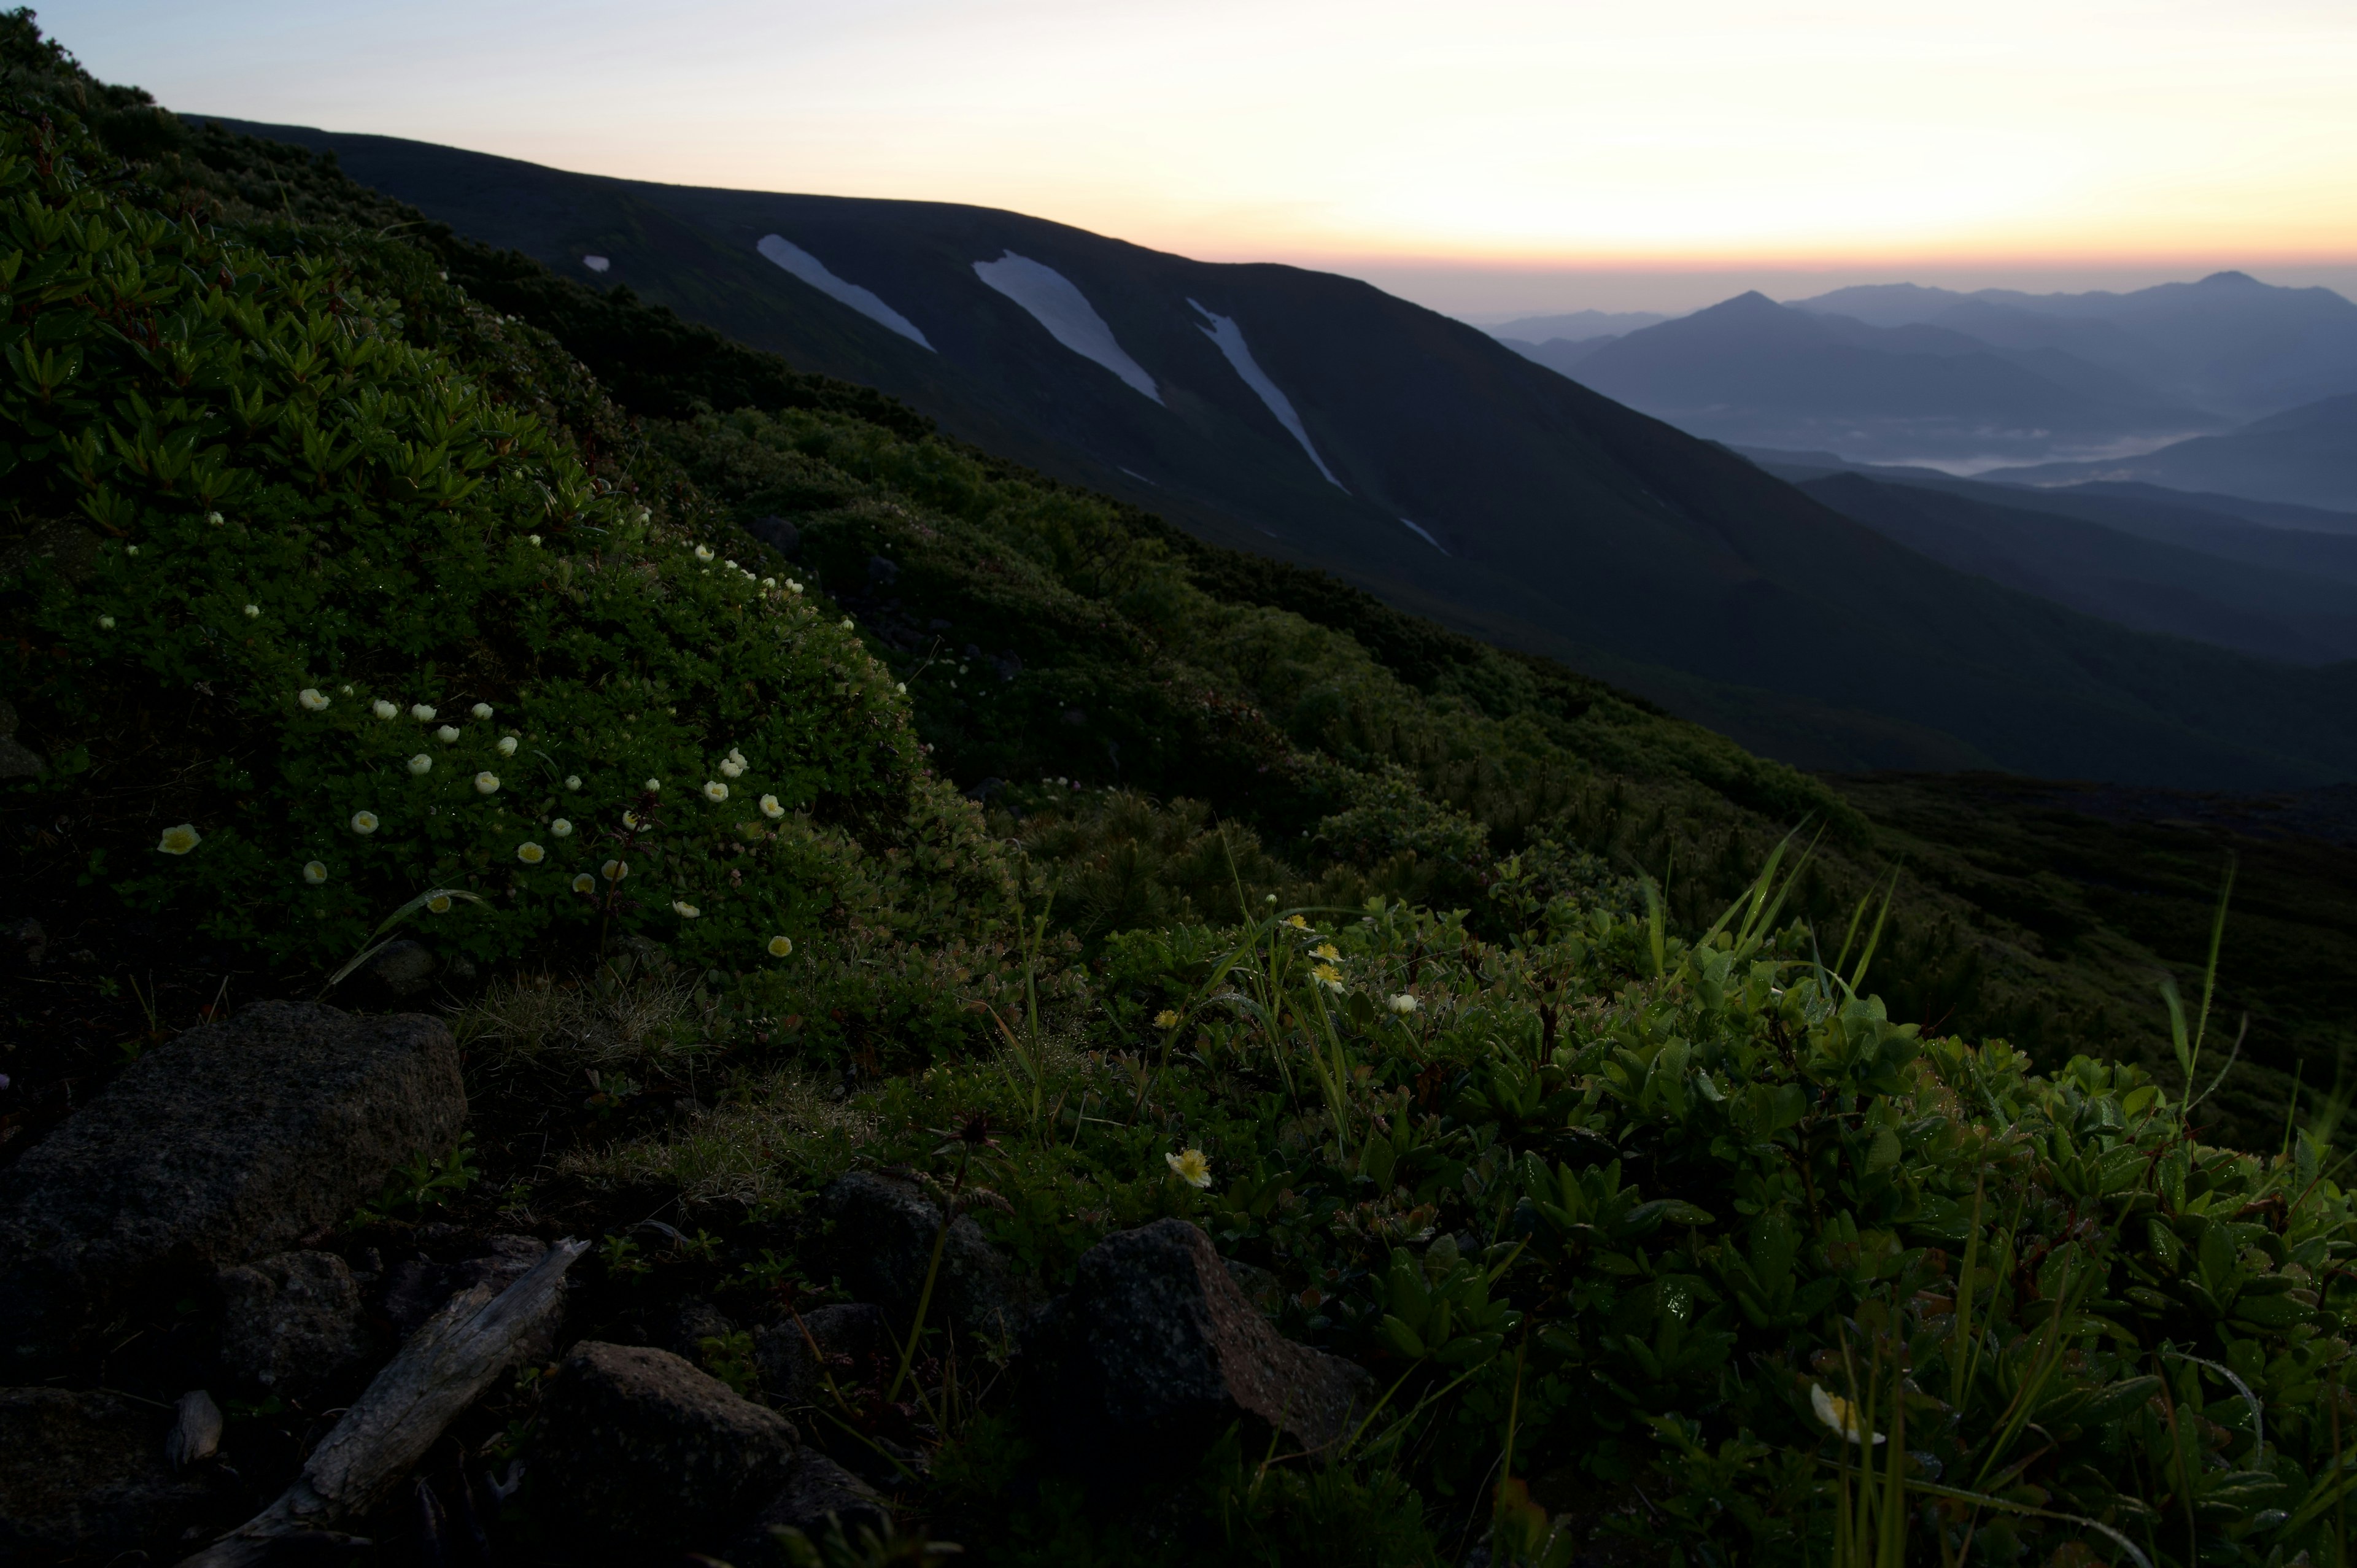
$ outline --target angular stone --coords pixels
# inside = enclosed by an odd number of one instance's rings
[[[890,1375],[888,1368],[898,1357],[883,1312],[872,1304],[838,1304],[802,1313],[800,1326],[792,1320],[762,1327],[756,1336],[756,1357],[765,1394],[787,1405],[816,1404],[826,1399],[828,1375],[845,1391]]]
[[[1372,1404],[1372,1380],[1356,1365],[1283,1338],[1246,1298],[1204,1232],[1181,1219],[1168,1219],[1108,1238],[1080,1259],[1072,1288],[1034,1334],[1029,1348],[1039,1355],[1032,1391],[1071,1458],[1088,1467],[1182,1466],[1241,1417],[1283,1432],[1311,1452],[1334,1446]]]
[[[241,1381],[298,1401],[335,1382],[365,1363],[375,1347],[364,1321],[361,1291],[343,1258],[332,1253],[305,1251],[276,1254],[221,1272],[218,1277],[223,1303],[221,1356],[223,1371]]]
[[[747,1400],[674,1354],[650,1348],[585,1342],[574,1348],[543,1401],[533,1465],[558,1517],[584,1538],[645,1552],[724,1544],[784,1477],[795,1450],[795,1431],[783,1417]]]
[[[0,1176],[0,1358],[21,1367],[58,1356],[134,1296],[170,1294],[332,1224],[377,1194],[393,1168],[422,1153],[440,1153],[456,1140],[466,1114],[457,1049],[440,1022],[418,1015],[361,1017],[313,1004],[257,1004],[230,1021],[193,1030],[144,1056]]]
[[[14,1555],[8,1549],[106,1548],[119,1550],[176,1535],[231,1490],[215,1466],[176,1476],[166,1456],[166,1444],[176,1415],[117,1394],[44,1388],[0,1389],[0,1561]]]
[[[822,1193],[822,1211],[834,1223],[833,1250],[842,1279],[856,1297],[882,1307],[896,1327],[905,1332],[920,1296],[942,1214],[940,1205],[915,1185],[865,1171],[839,1176]],[[1046,1306],[1046,1294],[1035,1279],[1018,1275],[991,1245],[971,1217],[960,1216],[950,1227],[928,1315],[934,1323],[947,1322],[970,1339],[994,1340],[1017,1337]]]
[[[414,940],[403,940],[391,942],[369,962],[366,971],[395,996],[405,999],[420,994],[429,987],[437,964],[434,953]]]
[[[731,1561],[741,1565],[784,1564],[791,1561],[779,1548],[773,1531],[781,1528],[798,1530],[815,1543],[825,1535],[832,1522],[838,1522],[848,1543],[857,1544],[863,1528],[883,1537],[890,1526],[889,1509],[881,1496],[866,1482],[814,1449],[805,1448],[799,1452],[782,1484],[761,1507],[731,1551]]]

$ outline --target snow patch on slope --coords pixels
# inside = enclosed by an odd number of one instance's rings
[[[974,262],[972,268],[983,283],[1025,309],[1064,348],[1108,370],[1134,390],[1159,404],[1164,403],[1153,378],[1120,347],[1112,331],[1075,285],[1049,267],[1007,250],[997,262]]]
[[[1189,297],[1187,303],[1210,323],[1198,328],[1216,343],[1233,369],[1281,424],[1292,435],[1327,481],[1339,489],[1342,487],[1314,446],[1293,405],[1284,392],[1259,368],[1236,321],[1219,315]]]
[[[774,233],[761,238],[756,248],[762,256],[806,284],[931,352],[932,347],[920,328],[867,288],[848,282],[835,275],[817,258]]]
[[[1412,521],[1403,517],[1398,521],[1446,556],[1448,553],[1433,535],[1425,529]]]

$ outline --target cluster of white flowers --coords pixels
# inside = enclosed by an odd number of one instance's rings
[[[421,703],[413,704],[410,710],[411,717],[422,723],[432,723],[438,716],[436,707]]]
[[[472,716],[479,721],[487,721],[493,716],[494,709],[488,703],[477,702],[470,710]]]
[[[381,720],[392,720],[397,717],[400,711],[396,704],[387,700],[378,698],[371,705],[372,714]]]

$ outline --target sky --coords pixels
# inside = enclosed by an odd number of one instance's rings
[[[2357,289],[2357,8],[2350,0],[1901,0],[1761,5],[1755,0],[50,0],[39,21],[102,79],[141,84],[175,110],[416,138],[608,176],[742,188],[960,201],[1011,209],[1207,260],[1278,260],[1347,273],[1469,319],[1577,308],[1684,310],[1753,286],[1785,299],[1864,281],[2044,288],[2130,287],[2235,267],[2272,282]]]

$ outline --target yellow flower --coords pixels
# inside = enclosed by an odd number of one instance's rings
[[[1208,1159],[1199,1148],[1189,1148],[1178,1153],[1165,1155],[1166,1162],[1171,1170],[1183,1180],[1198,1188],[1207,1188],[1212,1183]]]
[[[1331,961],[1339,961],[1341,956],[1332,943],[1327,942],[1319,944],[1311,950],[1314,956]]]
[[[452,907],[452,898],[447,894],[440,894],[427,900],[425,907],[432,913],[439,915],[447,913]]]
[[[353,831],[363,835],[370,834],[376,831],[381,822],[373,812],[363,810],[354,812],[349,822]]]
[[[303,869],[304,879],[308,885],[317,886],[326,883],[329,875],[325,864],[315,860],[307,864]]]
[[[1297,929],[1305,930],[1309,929],[1308,925],[1303,916],[1296,914],[1288,917],[1286,923]]]
[[[1338,970],[1330,964],[1321,963],[1312,968],[1313,976],[1319,983],[1338,992],[1344,990],[1342,977]]]
[[[159,852],[178,856],[187,854],[201,842],[201,836],[192,824],[183,823],[164,829],[157,847]]]
[[[1176,1027],[1179,1021],[1179,1015],[1175,1010],[1164,1009],[1157,1015],[1154,1021],[1157,1026],[1166,1031]]]
[[[771,956],[779,958],[789,956],[793,951],[793,944],[790,937],[782,935],[772,937],[767,945],[767,950]]]
[[[1817,1416],[1827,1427],[1854,1444],[1865,1444],[1867,1431],[1861,1412],[1854,1402],[1838,1395],[1831,1394],[1821,1386],[1813,1383],[1811,1391],[1812,1406]],[[1884,1435],[1875,1433],[1871,1437],[1872,1444],[1884,1444],[1887,1440]]]
[[[525,842],[518,846],[517,856],[520,861],[527,865],[538,865],[545,858],[545,852],[544,847],[535,842]]]
[[[701,789],[706,799],[716,803],[726,800],[729,792],[727,785],[716,780],[710,780]]]
[[[759,799],[759,808],[764,816],[775,820],[782,817],[784,810],[775,794],[765,794]]]
[[[595,880],[588,873],[576,875],[571,883],[572,890],[577,894],[588,894],[595,890]]]
[[[677,914],[685,918],[695,918],[700,912],[697,907],[685,901],[674,901],[673,908]]]
[[[474,778],[474,786],[479,792],[486,795],[496,793],[500,788],[500,781],[498,776],[489,771],[480,771]]]

